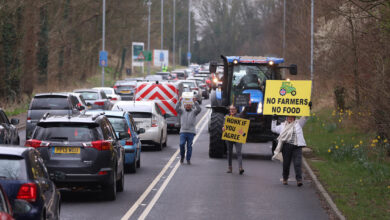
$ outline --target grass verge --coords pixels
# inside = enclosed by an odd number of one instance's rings
[[[388,140],[373,133],[365,132],[361,131],[354,126],[354,113],[350,111],[345,112],[328,110],[323,110],[309,120],[304,130],[308,146],[313,148],[313,155],[308,155],[308,161],[318,177],[332,197],[337,206],[343,213],[347,219],[390,219],[390,159],[387,155],[390,150]],[[357,113],[356,114],[362,115],[365,113]]]

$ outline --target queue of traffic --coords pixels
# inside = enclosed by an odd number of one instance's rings
[[[161,72],[141,78],[130,78],[116,82],[113,88],[107,87],[99,87],[84,89],[78,89],[71,92],[53,93],[41,93],[34,96],[29,106],[26,121],[26,143],[21,143],[15,126],[20,122],[16,119],[8,120],[5,114],[0,117],[7,125],[13,136],[7,139],[1,137],[1,144],[9,144],[0,148],[0,205],[0,215],[8,219],[59,219],[61,206],[61,190],[96,190],[104,200],[115,200],[117,193],[124,190],[125,173],[135,173],[141,166],[141,151],[146,148],[150,148],[161,151],[167,144],[168,130],[178,132],[180,128],[180,121],[174,107],[181,96],[194,97],[200,104],[203,99],[208,99],[213,81],[208,71],[200,71],[194,68],[190,70],[177,70],[170,72]]]

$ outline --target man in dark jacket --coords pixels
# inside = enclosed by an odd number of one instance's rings
[[[201,109],[198,103],[194,97],[193,101],[195,108],[194,110],[193,105],[193,104],[189,103],[185,103],[183,108],[181,104],[182,100],[182,96],[180,98],[176,105],[175,109],[180,116],[181,125],[180,134],[180,150],[181,158],[180,162],[183,163],[185,155],[186,155],[186,159],[188,164],[191,164],[190,159],[191,159],[192,151],[192,145],[196,132],[195,124],[196,122],[196,117],[201,111]],[[187,152],[185,152],[185,146],[187,142]]]

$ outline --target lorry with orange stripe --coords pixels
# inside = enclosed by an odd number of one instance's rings
[[[152,101],[156,102],[165,118],[166,118],[167,126],[169,130],[174,130],[178,132],[180,131],[180,120],[177,113],[175,109],[176,104],[183,91],[183,87],[182,83],[178,82],[169,81],[138,81],[136,86],[135,93],[135,101]]]

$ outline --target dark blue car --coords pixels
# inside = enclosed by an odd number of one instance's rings
[[[140,168],[141,158],[141,143],[138,134],[146,132],[143,128],[137,129],[134,121],[130,113],[125,111],[104,111],[105,116],[106,116],[112,125],[114,129],[116,134],[120,141],[120,144],[124,147],[125,151],[125,170],[131,173],[136,173],[136,168]],[[90,115],[96,114],[104,112],[102,111],[95,111],[91,110],[86,112],[86,114],[92,114]]]
[[[12,207],[17,210],[21,201],[27,204],[24,212],[14,212],[14,218],[22,220],[35,219],[59,219],[60,215],[60,194],[53,182],[50,180],[48,172],[38,151],[33,148],[13,146],[0,145],[0,183],[8,196]]]

